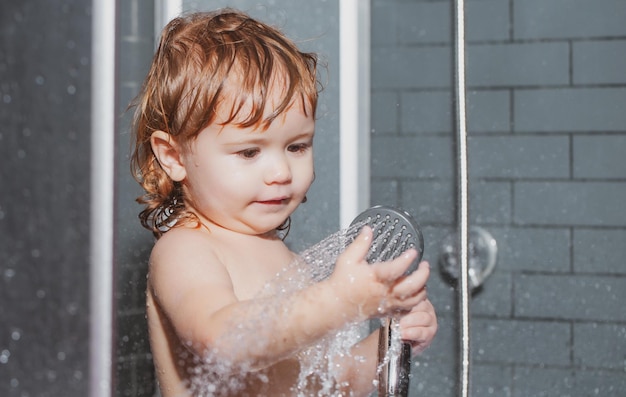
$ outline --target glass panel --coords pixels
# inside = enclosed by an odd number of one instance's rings
[[[450,1],[430,2],[374,0],[371,11],[371,127],[371,204],[384,204],[403,208],[414,216],[423,229],[425,241],[424,258],[430,262],[433,269],[429,283],[429,295],[437,310],[439,322],[439,332],[431,347],[420,356],[414,358],[410,388],[411,395],[425,395],[448,396],[453,395],[456,378],[456,326],[455,295],[452,289],[437,272],[439,244],[454,228],[455,217],[454,154],[451,110],[452,50],[450,44]]]
[[[472,304],[472,386],[474,395],[532,396],[547,395],[622,395],[626,390],[623,347],[626,341],[626,315],[622,303],[626,298],[626,269],[624,265],[626,233],[626,163],[625,156],[626,50],[625,3],[619,2],[515,0],[511,1],[466,1],[468,105],[471,223],[490,232],[498,244],[498,260],[494,271],[475,292]],[[383,1],[373,1],[372,96],[372,144],[373,197],[405,207],[426,227],[427,258],[436,267],[442,238],[454,224],[454,161],[451,157],[449,81],[450,1]],[[455,298],[443,275],[434,272],[428,290],[440,316],[440,332],[433,346],[418,360],[411,389],[413,395],[454,396],[458,355]]]

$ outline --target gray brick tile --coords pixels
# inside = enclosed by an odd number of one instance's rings
[[[512,396],[513,369],[512,366],[492,365],[476,363],[472,366],[471,395],[476,396],[487,396],[492,395],[502,397],[508,397]]]
[[[514,186],[514,219],[517,224],[566,225],[626,226],[626,212],[623,207],[626,202],[626,184],[622,183],[584,182],[516,182]]]
[[[467,46],[467,82],[470,87],[483,86],[517,86],[540,85],[560,85],[569,83],[569,47],[567,43],[513,43],[509,44],[479,44]]]
[[[443,180],[439,181],[421,181],[405,182],[402,184],[401,203],[404,208],[426,224],[452,224],[454,221],[454,200],[453,185],[451,180]]]
[[[467,128],[470,134],[486,132],[495,132],[502,133],[511,131],[511,107],[510,94],[508,90],[469,90],[466,97],[467,109]]]
[[[626,377],[623,370],[619,371],[585,370],[584,368],[575,371],[576,380],[575,387],[576,391],[573,397],[600,396],[612,396],[619,397],[623,396],[626,389]]]
[[[472,224],[506,224],[510,223],[512,218],[511,197],[511,190],[509,182],[491,182],[476,180],[470,185],[469,203],[470,201],[470,220]]]
[[[445,132],[451,131],[452,127],[452,118],[451,114],[452,110],[451,99],[449,92],[434,91],[429,92],[403,93],[401,96],[402,105],[401,110],[401,129],[403,133],[422,133]]]
[[[399,192],[399,183],[394,179],[386,179],[384,180],[375,180],[371,182],[370,191],[370,199],[371,205],[376,205],[399,206]]]
[[[559,131],[574,132],[605,131],[624,131],[626,124],[626,113],[623,108],[626,101],[626,88],[576,88],[572,89],[549,89],[517,90],[514,95],[515,131],[526,132],[555,132]]]
[[[399,43],[405,44],[450,42],[451,23],[450,6],[445,2],[422,2],[402,3],[396,2],[398,11],[396,30]]]
[[[474,292],[472,300],[471,309],[472,315],[493,316],[504,318],[510,316],[512,312],[513,303],[512,298],[512,277],[511,273],[501,271],[500,268],[496,268],[492,274],[486,279],[481,287]]]
[[[622,179],[626,179],[626,135],[619,135],[601,136],[595,135],[575,136],[573,139],[573,172],[575,178],[593,178],[608,179],[613,178]]]
[[[470,172],[473,177],[500,178],[569,178],[570,167],[569,154],[569,138],[565,136],[517,136],[501,137],[489,136],[471,136],[468,141],[469,149]]]
[[[580,323],[574,325],[574,359],[577,364],[583,364],[591,367],[622,370],[624,369],[624,356],[626,353],[626,325],[622,324],[600,324],[594,323],[590,324]]]
[[[371,54],[371,64],[372,88],[398,88],[402,89],[417,88],[438,88],[451,86],[451,71],[450,64],[451,52],[449,47],[429,47],[421,48],[407,47],[397,48],[386,47],[382,48],[373,48]]]
[[[514,38],[519,39],[561,39],[615,36],[626,36],[626,3],[622,0],[605,0],[601,1],[591,0],[525,0],[514,2]]]
[[[412,370],[412,377],[410,389],[411,396],[423,395],[436,396],[451,396],[455,395],[456,385],[456,378],[454,375],[454,370],[455,364],[450,360],[443,362],[433,361],[422,361],[421,356],[416,357],[417,362]],[[433,348],[431,347],[425,354]]]
[[[500,0],[482,0],[480,1],[472,1],[466,2],[465,12],[466,24],[466,37],[469,42],[474,41],[482,41],[486,40],[491,41],[504,40],[508,39],[510,34],[509,9],[509,2]]]
[[[449,178],[452,174],[452,161],[451,142],[449,137],[383,136],[373,136],[371,142],[371,175],[377,178],[383,177],[407,178]]]
[[[594,229],[574,229],[574,236],[573,253],[574,270],[579,273],[612,273],[626,275],[626,230],[622,229],[616,230]]]
[[[623,305],[626,300],[626,278],[622,278],[576,275],[520,275],[514,280],[515,286],[515,315],[524,317],[566,319],[573,320],[622,321],[626,320],[626,312]]]
[[[573,80],[574,84],[622,84],[626,83],[626,40],[617,40],[613,41],[586,41],[573,43],[573,61],[572,59]]]
[[[537,368],[516,367],[515,372],[513,390],[514,390],[513,397],[551,397],[555,396],[582,397],[582,394],[576,394],[575,381],[575,375],[573,370],[556,368],[547,368],[543,367]]]
[[[569,324],[553,322],[502,320],[475,318],[472,323],[473,349],[475,360],[483,362],[517,363],[528,364],[559,365],[568,365],[570,361],[570,346],[571,334]]]
[[[500,270],[516,272],[525,271],[555,272],[559,273],[571,271],[570,246],[570,229],[519,228],[513,227],[502,228],[486,227],[498,244],[498,261],[496,266]]]

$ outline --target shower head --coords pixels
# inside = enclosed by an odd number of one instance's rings
[[[422,233],[418,224],[410,214],[405,211],[385,206],[378,205],[370,208],[364,211],[355,218],[351,224],[351,229],[356,229],[352,239],[356,238],[356,231],[367,225],[371,227],[373,231],[373,241],[368,254],[367,259],[369,263],[385,261],[396,258],[401,254],[408,249],[413,248],[417,250],[418,254],[407,270],[406,274],[410,274],[417,269],[419,263],[422,258],[424,249],[424,242]]]
[[[419,253],[406,272],[407,275],[416,270],[423,255],[424,247],[423,235],[416,221],[405,211],[383,206],[374,206],[364,211],[354,219],[349,230],[353,233],[349,236],[352,241],[356,238],[356,234],[363,226],[368,225],[373,229],[373,240],[366,259],[371,263],[385,261],[396,258],[408,249],[415,248]],[[411,345],[403,340],[398,348],[393,348],[394,340],[400,342],[399,338],[397,320],[389,318],[384,321],[379,333],[378,360],[378,395],[382,397],[394,396],[403,397],[408,396],[411,370]]]

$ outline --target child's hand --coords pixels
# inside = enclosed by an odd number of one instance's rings
[[[412,345],[412,349],[413,354],[418,354],[424,351],[431,343],[437,331],[438,326],[435,310],[433,306],[427,297],[426,287],[420,293],[422,299],[411,311],[400,318],[400,326],[401,338]],[[429,266],[426,262],[421,262],[418,271],[423,267]]]
[[[372,229],[365,225],[357,238],[338,258],[335,270],[329,280],[345,314],[354,320],[362,320],[377,317],[383,317],[402,312],[408,312],[424,300],[423,290],[429,274],[428,268],[423,266],[408,276],[403,275],[417,255],[417,251],[413,249],[408,250],[394,260],[371,264],[367,264],[366,257],[372,241]]]

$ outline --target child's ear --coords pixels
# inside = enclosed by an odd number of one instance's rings
[[[151,134],[150,140],[151,146],[155,156],[163,169],[173,181],[182,181],[186,176],[186,170],[182,161],[180,147],[170,135],[163,131],[156,131]]]

